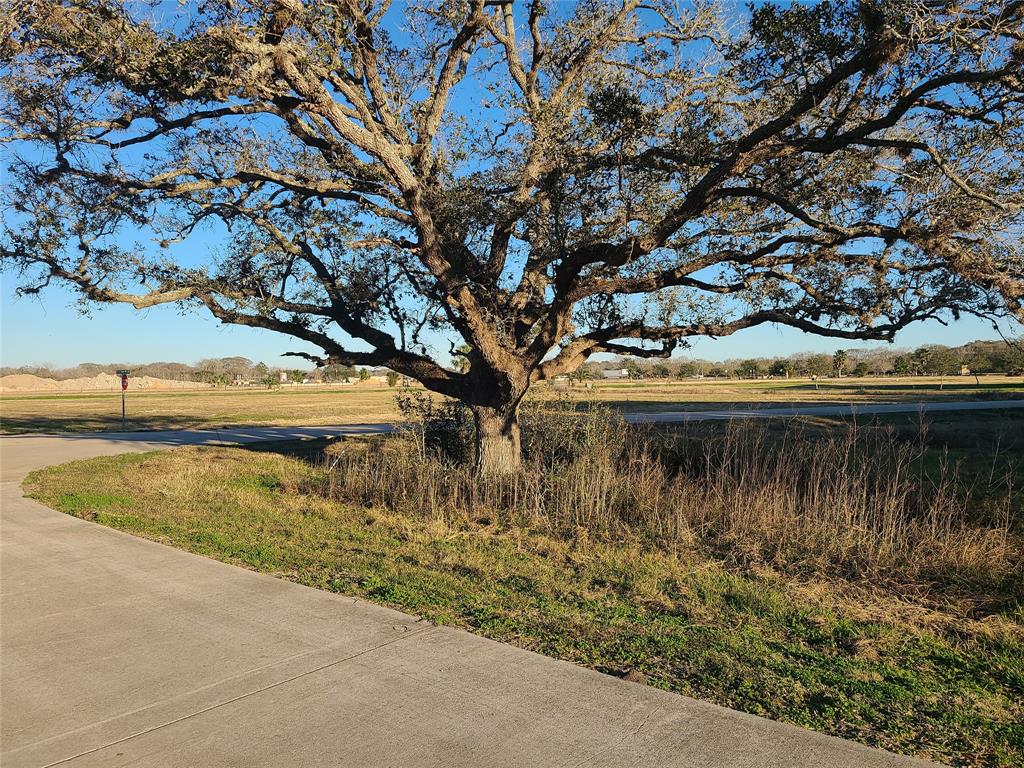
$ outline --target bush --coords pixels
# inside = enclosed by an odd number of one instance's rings
[[[395,394],[395,400],[404,423],[398,432],[411,438],[417,447],[421,458],[437,460],[446,465],[465,465],[473,461],[474,451],[475,428],[471,411],[466,405],[458,401],[435,398],[425,391],[408,389]]]
[[[529,401],[521,409],[520,422],[524,463],[528,471],[552,470],[565,467],[588,457],[604,456],[615,449],[628,426],[620,413],[604,404],[593,401],[574,401],[564,396]]]

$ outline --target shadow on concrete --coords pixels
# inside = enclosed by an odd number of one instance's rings
[[[393,429],[393,425],[388,423],[366,423],[360,424],[318,426],[309,427],[277,426],[230,427],[219,429],[194,429],[156,430],[34,433],[4,435],[3,438],[26,442],[59,439],[67,441],[98,440],[110,443],[149,443],[169,446],[247,443],[259,441],[290,441],[319,439],[350,434],[376,434],[387,433]],[[11,428],[5,419],[4,429]]]

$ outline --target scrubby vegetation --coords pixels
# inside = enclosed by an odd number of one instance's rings
[[[338,444],[328,450],[329,470],[311,491],[332,499],[382,507],[407,515],[424,515],[449,522],[483,517],[503,527],[521,527],[564,538],[585,537],[611,541],[634,537],[671,552],[698,546],[732,562],[842,575],[874,582],[912,584],[938,591],[968,590],[990,602],[1017,590],[1023,559],[1013,511],[1024,508],[1024,474],[1019,453],[996,443],[986,445],[976,426],[965,457],[949,452],[964,441],[948,428],[932,436],[927,422],[904,419],[901,425],[843,423],[767,422],[691,425],[684,430],[628,427],[619,414],[600,404],[534,400],[523,414],[524,452],[529,459],[522,471],[506,477],[479,477],[471,470],[472,420],[461,405],[414,396],[402,408],[410,426],[403,439],[383,438]]]
[[[542,402],[529,406],[523,420],[527,461],[520,476],[479,479],[467,468],[471,426],[456,407],[420,404],[421,426],[398,436],[241,448],[193,448],[80,462],[34,474],[27,484],[33,495],[64,511],[204,554],[330,590],[360,596],[617,675],[894,750],[965,766],[1017,766],[1024,756],[1024,615],[1022,611],[1021,418],[1008,413],[935,416],[923,424],[901,417],[885,423],[785,422],[690,425],[681,431],[629,430],[606,410]]]

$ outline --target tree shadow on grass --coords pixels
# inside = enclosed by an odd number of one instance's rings
[[[283,440],[265,441],[241,444],[234,446],[247,451],[258,453],[268,453],[298,459],[312,465],[318,465],[326,459],[328,448],[338,444],[344,437],[331,437],[293,440]]]
[[[49,434],[177,430],[201,427],[214,430],[220,426],[201,422],[197,418],[170,415],[164,416],[152,416],[128,419],[123,422],[120,418],[95,415],[73,416],[48,416],[44,415],[22,416],[10,416],[2,415],[0,419],[0,433],[7,435],[30,434]]]

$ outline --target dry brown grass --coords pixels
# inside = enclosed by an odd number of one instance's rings
[[[612,411],[602,408],[588,414],[556,409],[525,417],[527,464],[522,472],[507,478],[477,478],[465,463],[451,462],[433,450],[422,432],[361,442],[346,441],[334,447],[318,494],[450,522],[464,520],[537,530],[559,537],[611,541],[638,536],[667,551],[707,547],[734,563],[832,575],[879,584],[901,584],[921,591],[970,592],[998,606],[1020,587],[1024,547],[1013,516],[1021,500],[1021,473],[1013,458],[995,452],[984,459],[989,470],[964,478],[962,465],[929,445],[924,433],[913,439],[895,429],[846,425],[824,431],[808,427],[776,430],[763,423],[738,422],[725,427],[659,431],[628,428]],[[450,429],[446,453],[464,457],[465,449],[449,443],[465,440],[465,433]]]
[[[185,392],[129,392],[127,403],[127,429],[150,429],[213,428],[236,426],[326,425],[391,421],[397,418],[393,389],[384,387],[378,389],[314,387],[310,386],[275,389],[226,389]],[[0,399],[3,432],[19,432],[108,431],[121,429],[120,393],[70,395],[3,395]]]

